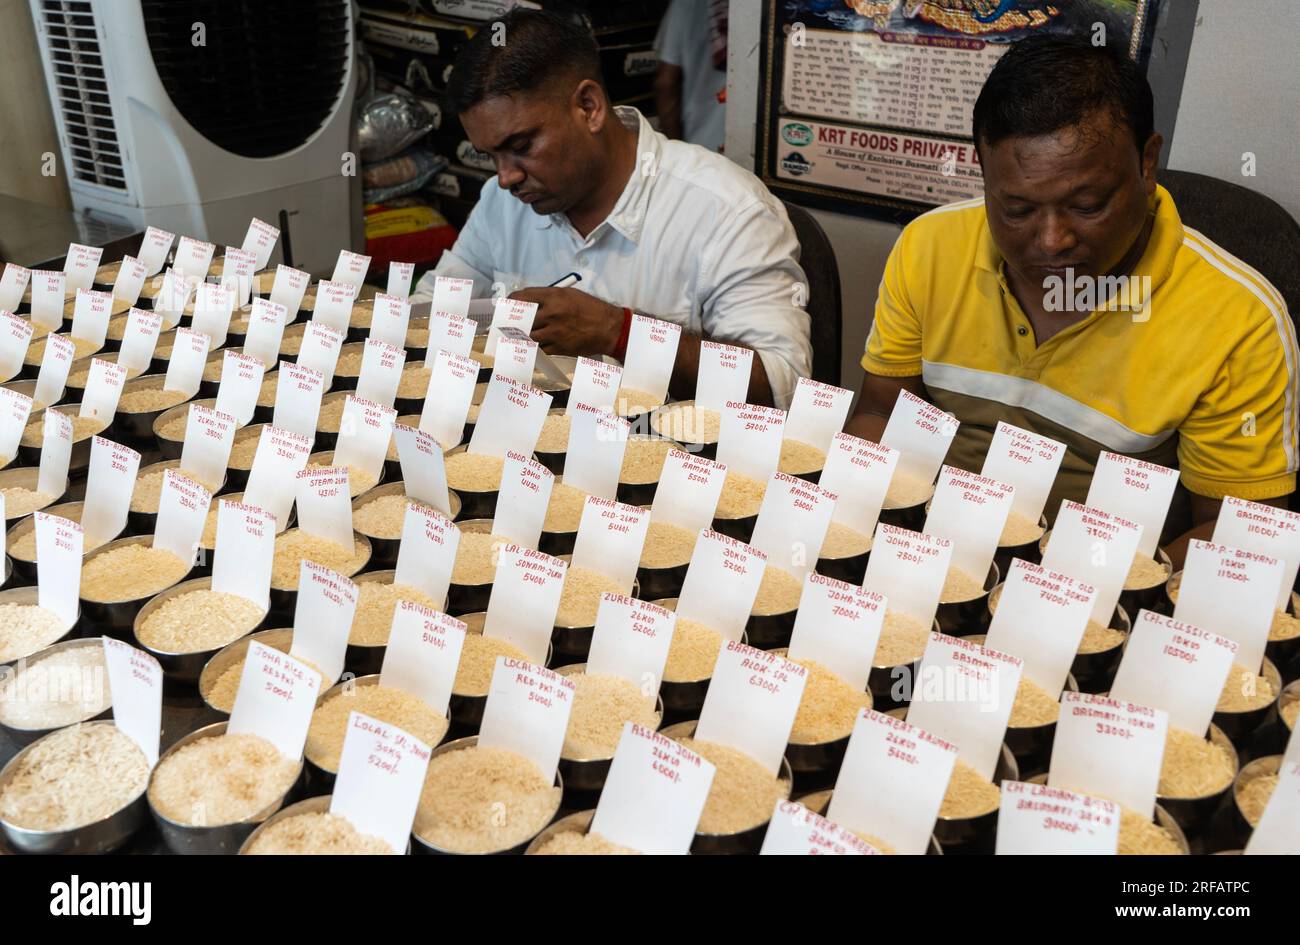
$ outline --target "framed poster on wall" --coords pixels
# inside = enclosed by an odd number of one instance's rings
[[[971,136],[971,111],[987,74],[1012,42],[1040,31],[1071,35],[1120,46],[1145,67],[1158,0],[763,0],[756,172],[774,193],[801,204],[905,220],[930,208],[982,194],[982,176]]]

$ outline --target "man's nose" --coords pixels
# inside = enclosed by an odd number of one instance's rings
[[[1038,240],[1041,252],[1047,258],[1056,258],[1067,254],[1077,246],[1078,241],[1073,229],[1061,213],[1048,212],[1039,231]]]
[[[496,168],[500,186],[506,190],[511,190],[522,183],[527,175],[515,164],[508,160],[498,159]]]

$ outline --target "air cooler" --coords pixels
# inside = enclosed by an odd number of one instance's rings
[[[339,251],[363,240],[358,177],[343,174],[350,137],[355,86],[353,10],[346,0],[30,0],[62,151],[61,173],[66,173],[74,207],[91,216],[123,222],[142,230],[147,224],[223,244],[239,245],[252,216],[287,228],[293,261],[298,268],[329,273]],[[286,242],[283,236],[273,261],[280,260]]]

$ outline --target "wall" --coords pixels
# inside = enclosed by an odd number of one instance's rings
[[[27,0],[0,0],[0,89],[0,127],[6,130],[0,137],[0,193],[51,206],[66,208],[71,206],[55,129],[38,50],[35,30]],[[46,151],[58,154],[59,175],[47,178],[41,174],[42,156]]]

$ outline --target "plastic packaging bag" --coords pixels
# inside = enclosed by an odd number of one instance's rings
[[[408,95],[393,92],[375,94],[367,99],[359,108],[357,120],[357,133],[362,160],[366,163],[378,162],[399,153],[433,129],[434,121],[418,102]]]

